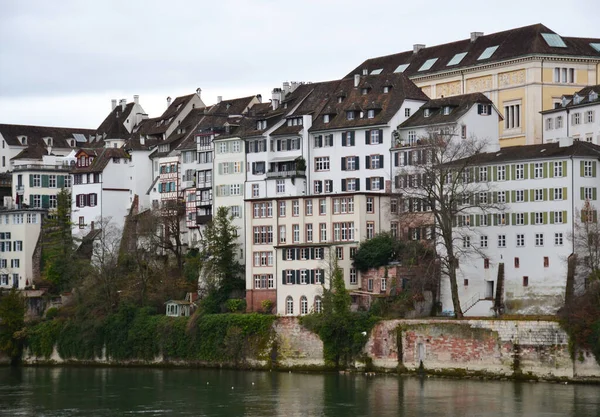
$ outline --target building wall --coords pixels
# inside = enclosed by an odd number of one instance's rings
[[[600,144],[600,104],[594,104],[572,108],[566,108],[543,115],[544,139],[545,143],[557,141],[559,138],[572,137],[573,139]],[[579,113],[580,117],[580,124],[575,124],[573,118],[574,113]],[[562,126],[557,129],[557,117],[562,118]],[[588,122],[588,112],[592,112],[593,122]],[[551,119],[550,126],[548,120]]]

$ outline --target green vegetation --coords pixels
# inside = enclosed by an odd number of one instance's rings
[[[301,323],[310,330],[318,334],[324,344],[324,358],[327,364],[340,368],[346,367],[361,356],[362,350],[368,338],[368,333],[378,319],[366,312],[350,312],[351,298],[345,286],[342,271],[335,264],[330,289],[324,289],[323,298],[323,312],[310,314],[301,318]]]
[[[12,289],[9,293],[0,297],[0,352],[5,352],[14,362],[20,358],[22,346],[22,342],[20,337],[20,333],[24,326],[24,321],[25,307],[24,300],[16,290]]]
[[[101,356],[104,348],[108,359],[116,361],[151,361],[162,355],[169,361],[205,361],[215,363],[243,363],[249,357],[262,357],[272,336],[272,324],[276,317],[257,314],[233,314],[201,315],[192,320],[186,317],[170,317],[154,314],[151,308],[136,308],[130,305],[124,305],[115,313],[110,315],[105,319],[95,321],[58,318],[31,325],[27,330],[26,344],[36,356],[50,358],[55,345],[62,359],[92,360]]]
[[[401,242],[388,233],[382,233],[369,240],[362,241],[354,257],[353,264],[359,271],[364,272],[371,268],[378,268],[387,264],[392,261],[397,260]]]

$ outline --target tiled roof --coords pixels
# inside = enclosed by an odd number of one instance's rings
[[[112,158],[125,158],[129,159],[130,155],[122,148],[99,148],[97,149],[82,149],[89,155],[95,155],[94,159],[91,165],[87,167],[79,167],[75,166],[72,173],[81,173],[98,172],[102,172]]]
[[[600,146],[584,141],[575,141],[572,145],[560,147],[559,143],[553,143],[507,147],[501,148],[499,151],[479,154],[471,158],[471,164],[497,164],[507,162],[542,159],[567,158],[568,157],[583,157],[600,158]],[[451,164],[459,164],[466,159],[460,160],[451,162]]]
[[[38,160],[42,160],[43,155],[48,155],[47,149],[39,146],[29,146],[18,153],[15,157],[11,158],[11,160],[20,160],[25,159]]]
[[[422,106],[408,119],[398,126],[400,128],[415,127],[453,123],[460,119],[465,114],[466,114],[473,105],[480,104],[492,105],[491,100],[481,93],[468,94],[430,100]],[[452,108],[450,114],[444,115],[443,108],[448,106]],[[429,116],[425,117],[425,109],[429,110]]]
[[[60,127],[33,126],[26,125],[0,124],[0,132],[8,145],[13,146],[23,146],[18,139],[19,136],[27,136],[27,146],[38,146],[47,148],[43,138],[50,137],[53,139],[53,148],[70,148],[70,144],[66,141],[69,139],[74,139],[74,134],[79,134],[83,135],[87,138],[94,133],[93,129],[64,128]]]
[[[594,104],[600,104],[600,85],[595,85],[593,86],[588,86],[583,88],[572,95],[564,95],[562,96],[568,100],[566,106],[559,106],[559,107],[547,110],[541,112],[542,114],[546,114],[555,112],[559,112],[566,108],[570,108],[568,109]],[[590,99],[590,93],[594,91],[597,95],[596,99],[592,101]],[[580,97],[579,103],[575,104],[573,99],[576,95]]]
[[[454,42],[424,48],[415,53],[409,51],[368,59],[350,72],[347,77],[357,74],[362,74],[364,69],[370,73],[375,70],[382,69],[381,74],[391,74],[401,65],[408,65],[403,72],[410,77],[414,77],[501,61],[531,55],[549,55],[587,57],[600,59],[600,53],[589,44],[600,42],[600,39],[561,37],[567,47],[550,46],[541,34],[556,34],[552,30],[541,24],[536,24],[478,37],[473,43],[470,38]],[[498,47],[488,59],[479,59],[485,50],[494,46]],[[448,65],[455,55],[467,53],[456,65]],[[427,60],[438,58],[429,69],[419,70]]]
[[[358,87],[354,87],[354,77],[343,79],[335,87],[335,93],[330,94],[329,101],[321,106],[317,117],[314,117],[310,131],[351,128],[380,125],[388,123],[399,110],[406,99],[425,101],[430,100],[418,87],[403,74],[387,74],[383,75],[375,75],[361,76]],[[363,111],[365,117],[361,118],[356,114],[354,120],[348,120],[346,112],[351,111]],[[367,110],[373,108],[382,109],[375,112],[374,118],[367,118]],[[329,122],[325,123],[323,118],[324,114],[329,114]],[[346,97],[338,103],[337,96]],[[388,87],[389,91],[385,94],[384,87]],[[369,90],[363,94],[364,89]]]
[[[129,138],[129,133],[125,127],[124,123],[131,112],[135,103],[130,103],[125,106],[125,110],[119,105],[109,113],[109,114],[101,124],[96,131],[96,134],[101,136],[106,139],[125,139]]]

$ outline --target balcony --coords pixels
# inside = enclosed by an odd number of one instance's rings
[[[212,188],[212,180],[210,181],[199,181],[196,186],[197,190],[198,189]]]
[[[195,187],[195,180],[183,180],[181,184],[181,188],[185,190],[186,189],[196,188]]]
[[[291,170],[287,171],[279,171],[267,172],[266,175],[267,179],[274,179],[272,178],[280,179],[287,178],[306,177],[306,171],[304,170]]]
[[[196,218],[196,224],[198,225],[202,225],[206,224],[212,220],[212,215],[197,215]]]
[[[23,195],[24,193],[24,185],[18,185],[14,188],[16,188],[16,191],[18,195]]]
[[[197,207],[204,207],[212,205],[212,199],[210,200],[197,200]]]
[[[13,166],[13,171],[17,172],[22,171],[48,171],[63,172],[67,172],[71,171],[74,166],[66,164],[64,165],[54,165],[32,164],[21,164]]]

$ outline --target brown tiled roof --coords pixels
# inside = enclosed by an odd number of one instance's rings
[[[96,135],[100,135],[106,139],[128,139],[130,134],[125,127],[124,124],[130,114],[135,103],[130,103],[125,106],[125,110],[119,105],[109,113],[109,114],[101,124],[96,131]]]
[[[600,158],[600,146],[584,141],[576,141],[570,146],[560,147],[559,143],[552,143],[532,145],[527,145],[507,147],[502,148],[498,151],[480,154],[470,158],[472,164],[497,164],[507,162],[541,159],[547,159],[571,157],[583,157]],[[450,164],[461,164],[465,159],[454,161]]]
[[[274,110],[273,110],[271,102],[265,103],[258,103],[253,106],[248,114],[241,122],[238,131],[240,137],[249,138],[263,135],[264,132],[276,125],[289,110],[281,106]],[[257,129],[257,121],[265,119],[267,125],[265,129]]]
[[[60,127],[33,126],[27,125],[0,124],[0,132],[8,145],[13,146],[23,146],[18,139],[19,136],[27,136],[27,146],[39,146],[45,148],[47,147],[42,138],[49,137],[53,138],[53,148],[70,148],[67,139],[74,139],[74,134],[83,134],[86,138],[95,133],[93,129],[64,128]]]
[[[481,93],[468,94],[430,100],[422,106],[408,119],[397,127],[402,128],[435,125],[453,123],[460,119],[465,114],[466,114],[473,105],[480,104],[492,105],[492,101]],[[452,110],[448,115],[443,115],[443,107],[450,106]],[[425,109],[429,109],[429,117],[424,117]]]
[[[184,96],[181,96],[174,99],[160,117],[160,119],[168,119],[177,115],[182,108],[194,97],[195,93]]]
[[[15,157],[11,158],[11,160],[31,159],[34,160],[42,160],[43,155],[48,155],[47,149],[39,146],[29,146],[18,153]]]
[[[425,101],[430,100],[418,87],[403,74],[387,74],[383,75],[377,75],[361,76],[358,87],[354,87],[354,77],[341,80],[335,89],[336,93],[329,98],[329,102],[321,107],[327,110],[319,110],[318,117],[314,117],[310,131],[314,131],[347,128],[353,128],[378,125],[388,123],[399,110],[406,99]],[[364,117],[360,118],[358,113],[353,120],[348,120],[345,113],[350,110],[364,111]],[[367,109],[375,105],[380,108],[371,119],[367,118]],[[324,114],[330,114],[330,121],[326,124],[323,119]],[[341,103],[337,103],[337,97],[345,93],[345,97]],[[370,86],[366,94],[361,93],[365,84]],[[383,86],[390,88],[388,93],[383,92]]]
[[[77,173],[102,172],[112,158],[125,158],[129,159],[130,155],[122,148],[100,148],[96,149],[81,149],[89,155],[95,155],[94,159],[91,165],[87,167],[79,167],[75,166],[72,172]]]
[[[363,73],[363,69],[368,70],[369,74],[374,70],[381,69],[381,74],[392,74],[401,64],[409,64],[403,73],[410,77],[414,77],[501,61],[531,55],[547,55],[589,57],[600,59],[600,53],[589,45],[593,42],[600,42],[600,39],[563,37],[566,47],[551,47],[544,39],[542,34],[556,34],[552,30],[541,24],[536,24],[478,37],[473,43],[470,38],[462,40],[421,49],[416,53],[409,51],[368,59],[346,75],[347,77]],[[478,60],[487,47],[499,46],[489,59]],[[447,65],[457,53],[468,53],[458,64],[450,66]],[[419,71],[422,65],[429,59],[438,59],[428,70]]]

